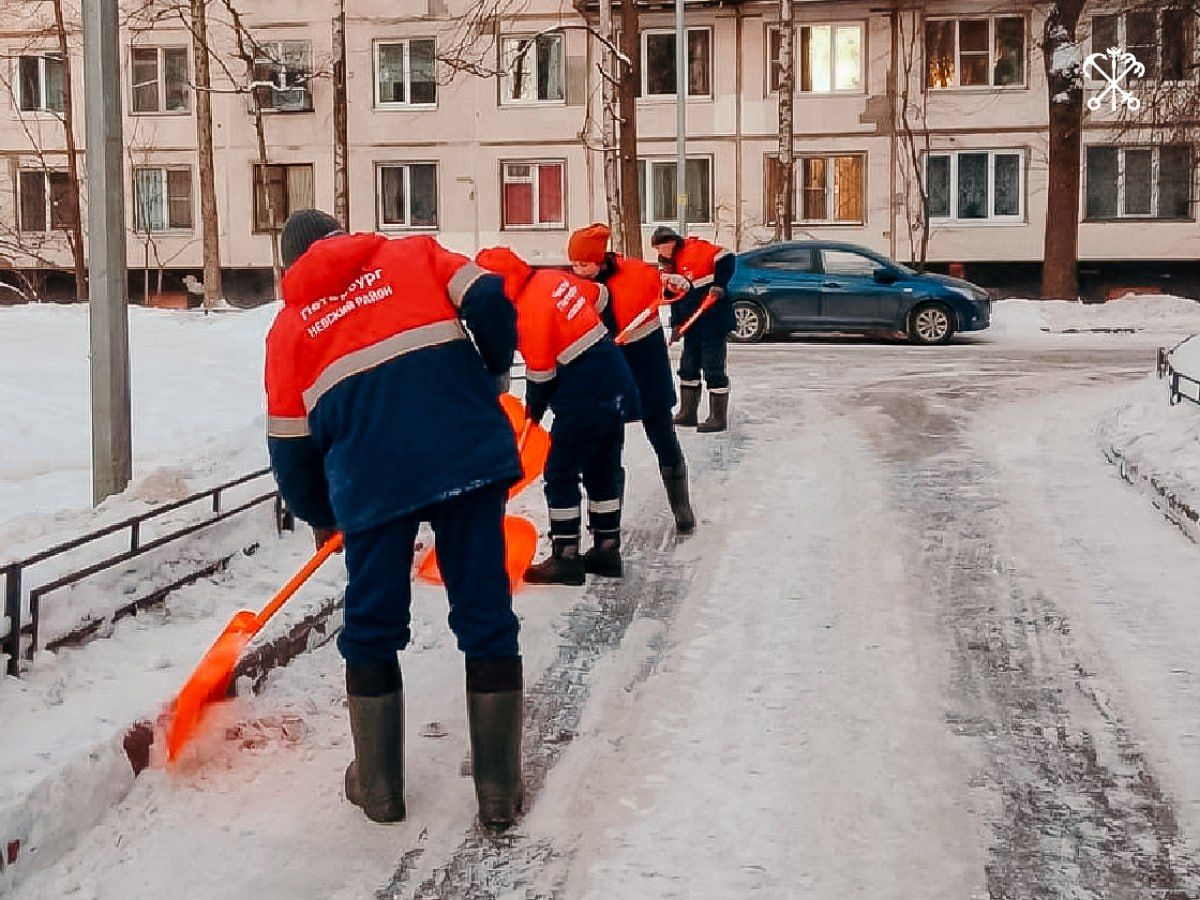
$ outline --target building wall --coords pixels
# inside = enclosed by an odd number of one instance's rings
[[[381,224],[376,186],[381,164],[434,163],[437,167],[437,227],[433,230],[450,247],[469,253],[482,246],[506,243],[536,262],[561,263],[569,231],[607,216],[599,142],[597,48],[571,4],[558,0],[533,0],[499,26],[502,34],[531,34],[566,23],[563,100],[513,108],[500,103],[499,79],[440,71],[436,104],[427,108],[382,109],[375,98],[375,46],[382,41],[435,38],[443,49],[455,36],[467,0],[421,0],[401,8],[391,0],[360,0],[346,24],[351,228],[411,234]],[[889,86],[900,94],[908,36],[916,35],[909,90],[920,156],[975,151],[1017,152],[1022,162],[1021,216],[1015,221],[936,221],[930,226],[929,260],[938,262],[1039,261],[1046,204],[1046,81],[1037,44],[1044,22],[1032,4],[1015,1],[989,4],[990,11],[1025,18],[1025,84],[1019,87],[924,90],[923,21],[908,14],[893,16],[867,1],[803,0],[797,4],[797,25],[856,24],[863,26],[863,78],[858,91],[796,94],[796,155],[862,155],[864,186],[861,222],[797,224],[795,235],[850,240],[908,260],[917,239],[902,201],[916,208],[908,147],[892,127]],[[695,232],[741,249],[770,239],[767,158],[777,151],[777,97],[768,86],[768,43],[778,5],[749,0],[736,6],[688,5],[688,25],[710,30],[710,95],[687,104],[688,154],[710,159],[712,221],[694,226]],[[311,41],[313,112],[264,114],[270,162],[312,165],[315,204],[333,207],[333,38],[330,0],[291,0],[283,11],[247,3],[246,22],[258,39]],[[125,124],[130,166],[184,166],[192,170],[193,226],[147,236],[130,233],[130,267],[199,270],[202,264],[194,102],[184,114],[132,114],[131,48],[138,45],[188,46],[190,35],[178,20],[167,16],[149,32],[127,27],[122,39]],[[270,239],[253,228],[256,137],[248,97],[234,88],[245,80],[232,35],[214,12],[214,137],[222,264],[232,269],[270,266]],[[54,115],[18,112],[12,84],[22,49],[51,50],[54,43],[38,32],[29,3],[17,6],[0,38],[7,56],[0,97],[0,254],[14,266],[70,265],[62,235],[23,239],[34,254],[14,247],[18,169],[39,165],[38,147],[51,167],[63,163],[61,127]],[[1189,221],[1083,222],[1080,232],[1080,259],[1194,259],[1199,253],[1194,209]],[[503,163],[560,162],[565,166],[562,225],[505,229],[501,223]],[[676,110],[673,98],[644,97],[638,105],[640,152],[646,158],[674,159]],[[978,4],[964,0],[929,0],[927,16],[980,15]],[[72,30],[78,141],[84,145],[80,34]],[[1088,114],[1085,142],[1112,142],[1112,116]],[[674,28],[671,11],[646,10],[640,18],[643,31]],[[133,173],[126,180],[126,208],[133,221]],[[495,49],[484,62],[499,65]]]

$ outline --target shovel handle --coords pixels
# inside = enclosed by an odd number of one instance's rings
[[[619,345],[623,345],[627,343],[632,333],[650,319],[652,315],[656,314],[661,304],[661,298],[637,315],[615,338],[615,343]]]
[[[257,617],[257,627],[261,629],[325,561],[332,554],[342,549],[343,543],[343,534],[337,531],[280,590],[262,610]]]

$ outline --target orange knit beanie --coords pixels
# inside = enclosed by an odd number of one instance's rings
[[[568,258],[572,262],[594,263],[598,264],[604,262],[608,241],[611,233],[609,228],[604,224],[598,223],[576,231],[571,236],[568,243]]]

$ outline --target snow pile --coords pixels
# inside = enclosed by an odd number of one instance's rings
[[[1200,331],[1200,303],[1189,299],[1166,295],[1130,295],[1125,298],[1101,304],[1087,304],[1059,301],[1043,302],[1043,316],[1052,331],[1090,330],[1151,331],[1177,330]]]
[[[994,303],[992,319],[990,327],[984,334],[993,339],[1019,339],[1039,336],[1050,329],[1043,315],[1043,301],[1020,299],[1006,299]]]

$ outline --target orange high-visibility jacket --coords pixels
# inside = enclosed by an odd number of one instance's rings
[[[656,267],[643,261],[612,254],[610,258],[613,272],[605,282],[608,292],[607,300],[602,296],[597,310],[603,314],[607,307],[611,307],[610,317],[616,328],[614,335],[619,334],[645,311],[659,303],[662,296],[662,276]],[[662,327],[659,316],[654,314],[634,330],[626,340],[627,344],[646,338]]]

